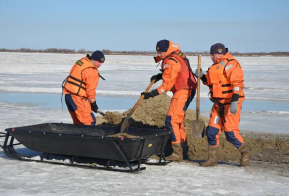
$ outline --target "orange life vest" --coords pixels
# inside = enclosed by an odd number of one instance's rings
[[[86,57],[77,61],[73,66],[68,77],[66,79],[65,83],[63,87],[64,88],[73,94],[79,95],[79,96],[83,97],[87,97],[86,90],[85,85],[86,87],[86,83],[83,81],[82,76],[82,72],[84,69],[91,68],[96,69],[92,62]]]
[[[224,72],[229,61],[230,60],[224,60],[219,63],[212,65],[209,69],[207,73],[207,85],[209,86],[210,92],[212,98],[232,98],[233,92],[233,86],[230,81],[230,78],[226,78],[224,74]],[[243,89],[242,92],[241,91],[240,96],[244,96],[244,94]]]
[[[189,90],[196,89],[196,81],[190,67],[188,60],[187,60],[185,55],[179,50],[178,50],[169,55],[163,60],[162,65],[162,70],[164,70],[164,65],[166,65],[168,60],[172,60],[176,62],[177,64],[177,60],[181,65],[181,70],[178,74],[178,76],[172,90],[179,91],[177,90],[185,89]]]

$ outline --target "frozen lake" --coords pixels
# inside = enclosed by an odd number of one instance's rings
[[[282,175],[282,172],[273,171],[266,168],[257,168],[253,166],[242,168],[226,164],[222,164],[212,168],[203,168],[194,163],[172,163],[167,166],[152,166],[148,165],[146,170],[135,174],[88,169],[31,162],[23,162],[9,158],[0,149],[0,195],[6,196],[33,195],[98,195],[102,196],[113,195],[151,195],[155,196],[164,195],[254,195],[259,196],[268,195],[288,195],[289,189],[289,178]],[[67,75],[73,63],[85,55],[50,54],[0,53],[0,130],[4,132],[4,128],[51,122],[72,122],[69,114],[66,110],[66,105],[61,106],[61,83]],[[244,130],[280,133],[288,133],[289,119],[289,98],[288,94],[289,70],[289,58],[261,57],[244,57],[238,58],[245,72],[245,91],[247,98],[243,105],[240,129]],[[131,108],[138,99],[140,94],[148,85],[150,76],[159,72],[151,56],[106,56],[106,61],[100,69],[100,73],[106,80],[100,80],[97,90],[97,102],[101,110],[122,111]],[[208,116],[212,104],[208,99],[207,94],[208,90],[206,86],[201,86],[201,110],[203,115]],[[205,70],[212,64],[208,57],[202,57],[202,65]],[[192,67],[196,69],[197,57],[189,57]],[[194,100],[189,109],[196,109]],[[1,145],[4,138],[0,138]],[[153,86],[158,87],[159,83]]]
[[[26,106],[28,105],[43,108],[43,113],[47,108],[56,109],[61,109],[61,86],[62,82],[69,72],[71,67],[75,61],[84,56],[80,54],[39,54],[35,53],[31,54],[21,53],[0,53],[0,65],[2,69],[0,71],[0,102],[5,103],[17,104]],[[241,118],[240,129],[244,131],[250,131],[276,133],[289,133],[288,129],[289,123],[289,99],[288,92],[289,88],[287,84],[289,81],[289,57],[240,57],[238,58],[244,71],[245,87],[246,100],[243,105]],[[141,92],[148,86],[150,77],[159,71],[151,56],[115,56],[106,55],[106,61],[100,69],[100,73],[106,80],[104,81],[100,79],[98,87],[96,91],[97,95],[97,104],[102,111],[125,111],[132,107],[139,97]],[[208,98],[208,87],[201,85],[201,113],[205,116],[209,117],[209,112],[212,105]],[[206,70],[212,63],[209,57],[202,57],[202,64],[203,70]],[[191,67],[195,71],[197,64],[197,56],[190,56]],[[195,109],[196,105],[194,100],[190,105],[189,109]],[[159,81],[152,88],[157,88],[160,83]],[[64,102],[63,107],[65,113],[66,107]]]

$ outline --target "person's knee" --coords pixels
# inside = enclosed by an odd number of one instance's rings
[[[209,126],[211,125],[207,126],[206,131],[206,133],[209,145],[212,146],[218,145],[216,144],[218,143],[217,140],[216,136],[219,132],[219,129],[211,126]]]
[[[166,116],[165,123],[166,130],[167,129],[171,131],[173,130],[173,128],[171,122],[171,116]]]
[[[92,112],[91,115],[93,122],[92,120],[91,125],[95,125],[96,123],[96,118]]]
[[[235,147],[239,148],[243,145],[244,141],[243,143],[243,139],[239,134],[235,134],[234,131],[227,131],[226,133],[225,131],[226,139],[226,140],[235,146]]]

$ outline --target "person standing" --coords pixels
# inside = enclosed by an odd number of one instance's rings
[[[249,163],[249,152],[240,133],[239,126],[242,104],[245,99],[243,77],[244,76],[242,68],[238,61],[228,52],[224,45],[220,43],[217,43],[211,46],[210,51],[211,57],[213,64],[208,70],[205,75],[201,69],[200,72],[196,69],[195,76],[201,76],[202,83],[209,87],[211,99],[214,103],[210,115],[209,123],[206,129],[206,132],[208,144],[208,160],[204,162],[200,163],[200,165],[205,167],[210,166],[215,166],[218,164],[217,159],[217,154],[219,143],[219,137],[223,129],[227,140],[235,146],[241,152],[240,166],[247,166]]]
[[[96,103],[96,94],[95,90],[97,87],[99,79],[99,68],[105,60],[104,54],[100,51],[96,50],[91,56],[89,54],[85,57],[77,61],[72,67],[68,77],[64,81],[62,86],[66,104],[74,124],[95,125],[96,119],[92,111],[97,113],[98,107]]]
[[[167,40],[160,40],[156,45],[156,50],[159,56],[155,57],[155,61],[157,62],[162,60],[162,68],[161,66],[162,73],[160,73],[151,77],[151,81],[154,80],[156,82],[162,79],[163,81],[161,85],[156,89],[152,91],[147,93],[143,92],[140,94],[144,95],[144,100],[158,95],[168,91],[172,91],[173,95],[168,113],[165,120],[165,126],[167,130],[171,131],[170,139],[172,144],[173,153],[169,156],[166,157],[166,160],[181,161],[184,159],[184,155],[187,159],[187,144],[186,146],[187,139],[186,134],[183,123],[185,117],[185,113],[190,103],[193,99],[195,95],[196,89],[196,82],[188,60],[184,54],[180,51],[179,45]]]

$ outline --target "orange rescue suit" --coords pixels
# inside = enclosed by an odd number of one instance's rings
[[[162,63],[162,69],[163,73],[162,74],[163,83],[162,84],[158,89],[159,94],[172,90],[170,91],[174,92],[182,89],[193,90],[191,89],[196,89],[196,82],[194,77],[189,67],[189,63],[185,56],[179,49],[179,45],[174,43],[170,41],[170,44],[167,52],[166,53]]]
[[[171,137],[170,138],[172,143],[183,143],[187,140],[185,131],[183,123],[185,117],[185,113],[190,103],[194,98],[196,86],[196,82],[194,77],[189,67],[189,62],[179,49],[179,45],[174,43],[170,42],[168,50],[163,58],[162,67],[162,77],[163,81],[161,86],[158,87],[159,94],[162,94],[163,92],[172,91],[173,95],[168,113],[166,117],[165,123],[166,129],[172,131]]]
[[[171,60],[175,62],[177,65],[178,63],[182,66],[180,66],[180,70],[177,75],[176,80],[171,90],[173,91],[177,91],[182,89],[193,90],[191,89],[196,89],[196,82],[194,76],[189,68],[188,62],[186,60],[186,56],[179,50],[177,50],[163,60],[162,66],[162,70],[164,70],[167,65],[168,67],[169,62],[167,61]]]
[[[207,82],[203,80],[204,84],[209,86],[211,96],[211,100],[215,103],[212,108],[208,125],[206,129],[206,133],[209,146],[219,146],[219,137],[223,129],[225,131],[226,139],[231,143],[239,149],[244,143],[242,136],[240,134],[239,126],[242,104],[245,98],[245,95],[243,90],[244,86],[243,71],[238,61],[232,56],[231,56],[228,51],[225,55],[209,68],[206,77]],[[237,108],[237,113],[233,115],[230,111],[230,106],[232,99],[233,94],[238,94],[239,96]]]
[[[64,94],[72,94],[87,98],[91,103],[95,101],[95,99],[96,95],[95,90],[98,84],[99,77],[99,73],[98,70],[88,58],[88,56],[77,61],[73,66],[68,77],[67,78],[66,82],[63,87],[64,89]]]
[[[65,96],[65,101],[74,124],[94,125],[96,121],[95,117],[91,109],[90,103],[96,102],[96,94],[95,90],[98,84],[99,78],[99,73],[97,68],[93,64],[88,55],[87,57],[81,59],[76,62],[71,69],[69,75],[64,82],[63,89]]]
[[[243,81],[243,72],[241,67],[238,61],[232,56],[227,52],[222,58],[218,60],[218,63],[213,64],[208,70],[207,75],[206,73],[207,82],[203,83],[209,86],[211,98],[216,99],[214,98],[225,99],[223,102],[230,102],[232,97],[233,93],[238,94],[239,94],[240,97],[244,97],[245,95],[243,90],[244,86]]]

